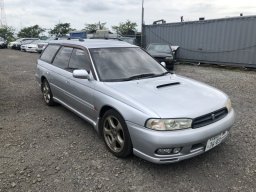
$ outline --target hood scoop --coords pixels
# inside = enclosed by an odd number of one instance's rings
[[[178,85],[181,83],[179,82],[172,82],[174,83],[169,83],[156,86],[156,88],[160,88],[169,86]]]

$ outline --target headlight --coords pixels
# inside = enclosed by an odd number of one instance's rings
[[[172,60],[174,58],[171,56],[169,57],[164,58],[167,60]]]
[[[231,101],[228,97],[228,100],[226,102],[226,107],[229,113],[231,111],[232,107]]]
[[[192,119],[149,119],[146,123],[146,127],[151,129],[158,130],[166,131],[177,130],[182,129],[191,128],[192,123]]]

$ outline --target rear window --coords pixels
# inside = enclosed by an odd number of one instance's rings
[[[60,46],[58,45],[48,45],[46,49],[44,51],[40,58],[42,60],[46,62],[51,63],[53,58],[58,50]]]

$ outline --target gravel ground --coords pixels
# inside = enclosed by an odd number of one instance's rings
[[[132,191],[136,192],[145,191],[235,191],[251,192],[256,191],[256,118],[255,114],[256,110],[256,72],[252,71],[184,65],[177,66],[176,73],[184,75],[207,83],[224,91],[230,96],[237,114],[236,122],[229,138],[225,143],[200,156],[174,164],[164,165],[156,165],[145,161],[133,156],[126,159],[118,159],[108,152],[103,142],[88,123],[61,106],[49,107],[44,104],[40,90],[35,81],[35,64],[39,55],[4,49],[0,51],[0,188],[0,192],[13,191],[21,192],[46,191]]]

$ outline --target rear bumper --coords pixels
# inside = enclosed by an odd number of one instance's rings
[[[208,140],[209,139],[219,134],[224,133],[222,138],[222,142],[225,141],[229,133],[230,128],[234,124],[235,116],[234,110],[231,110],[226,117],[214,123],[200,128],[194,129],[187,129],[176,131],[156,131],[145,128],[134,124],[128,121],[127,124],[133,145],[134,149],[133,150],[134,155],[138,156],[146,160],[151,162],[160,164],[177,162],[183,160],[196,156],[205,152],[205,147]],[[173,148],[175,147],[181,147],[182,149],[178,154],[164,155],[160,155],[156,154],[156,150],[160,148]]]

